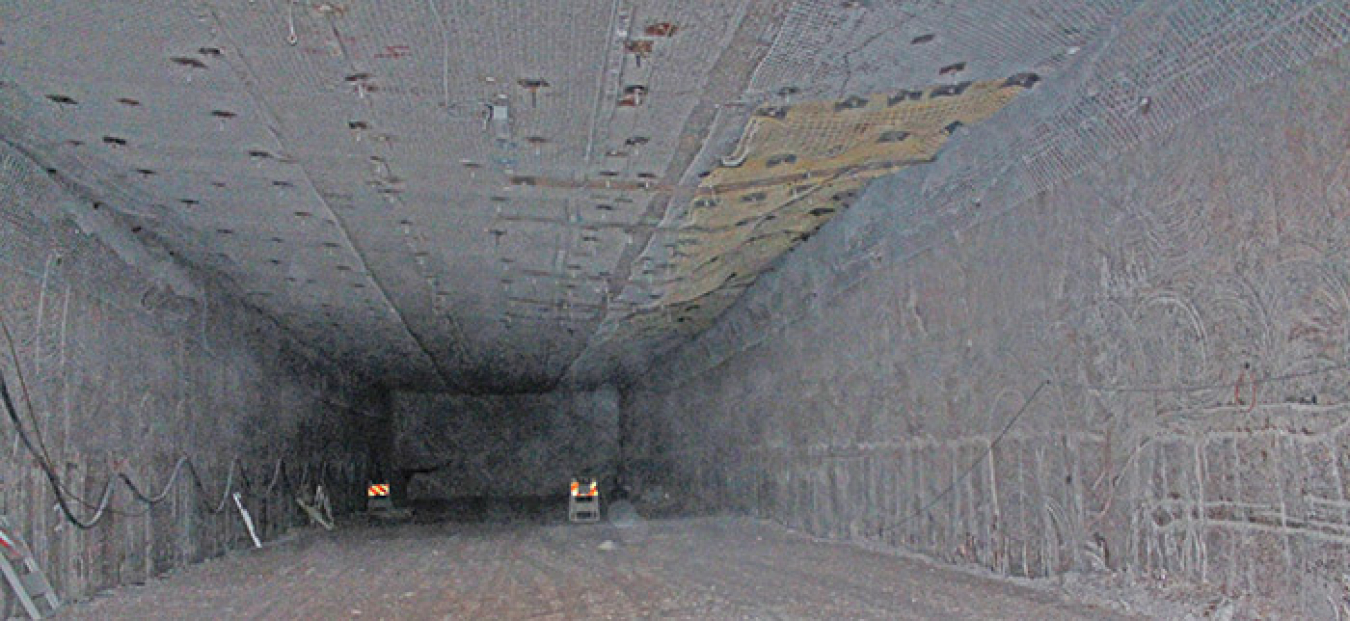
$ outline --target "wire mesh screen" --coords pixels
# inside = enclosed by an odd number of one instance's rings
[[[934,162],[875,181],[849,216],[822,231],[834,246],[795,256],[791,284],[770,282],[688,347],[668,357],[656,382],[681,381],[752,347],[858,284],[879,268],[919,254],[954,232],[1014,211],[1033,198],[1242,92],[1342,48],[1350,39],[1350,7],[1338,1],[1216,3],[1189,1],[1084,3],[1047,16],[1024,11],[1004,22],[977,19],[963,11],[947,11],[945,22],[928,16],[886,34],[906,45],[932,31],[944,36],[935,22],[971,28],[966,42],[993,55],[1005,24],[1042,23],[1042,63],[1028,61],[1010,68],[1042,71],[1045,81],[981,125],[961,128]],[[757,87],[779,90],[782,76],[813,75],[835,93],[877,78],[849,74],[840,63],[778,68],[778,63],[801,63],[807,52],[798,49],[791,30],[812,23],[811,11],[830,12],[823,4],[797,4],[774,48],[790,50],[782,60],[770,55],[756,75]],[[999,63],[969,62],[959,77],[979,77],[981,67]],[[803,297],[781,290],[784,285],[815,294]],[[934,59],[933,73],[953,58]],[[831,22],[833,28],[849,28],[844,22]],[[1047,19],[1059,25],[1044,28]]]

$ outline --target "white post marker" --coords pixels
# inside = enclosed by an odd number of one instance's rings
[[[241,514],[253,542],[256,548],[261,548],[261,543],[256,533],[254,524],[249,513],[242,503],[239,492],[233,492],[233,498],[235,503]]]

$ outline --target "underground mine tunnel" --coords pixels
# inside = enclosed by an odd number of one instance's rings
[[[1350,8],[1344,0],[721,0],[522,0],[510,2],[311,0],[0,0],[0,592],[8,615],[80,618],[624,618],[755,619],[1040,618],[1350,618]]]

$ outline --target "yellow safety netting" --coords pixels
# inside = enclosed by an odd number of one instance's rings
[[[659,321],[677,311],[685,328],[695,332],[708,324],[735,296],[709,295],[723,289],[747,285],[779,256],[810,235],[854,200],[868,181],[908,166],[933,160],[956,128],[986,120],[1036,81],[1035,76],[1023,75],[1006,79],[938,86],[921,91],[902,91],[757,108],[734,153],[704,179],[686,213],[671,262],[671,281],[657,305],[666,311],[649,318]]]

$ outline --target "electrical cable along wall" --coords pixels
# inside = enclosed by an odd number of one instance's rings
[[[347,422],[380,405],[355,389],[357,378],[318,367],[282,330],[236,301],[220,283],[176,276],[146,252],[129,254],[121,241],[137,233],[102,213],[101,206],[78,199],[22,153],[0,145],[0,313],[6,333],[0,343],[1,417],[0,508],[30,543],[38,561],[64,599],[75,599],[118,584],[143,581],[172,567],[251,544],[230,496],[237,492],[258,523],[264,541],[301,522],[294,499],[322,480],[339,501],[355,506],[370,463],[362,439]]]

